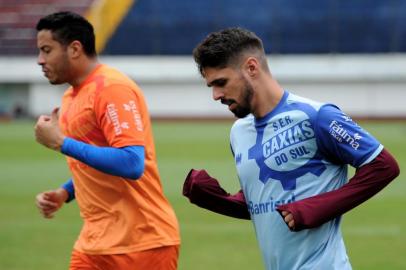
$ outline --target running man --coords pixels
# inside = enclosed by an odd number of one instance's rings
[[[40,115],[35,127],[36,140],[41,144],[65,155],[73,177],[60,188],[38,194],[36,198],[37,206],[44,217],[51,218],[64,203],[76,198],[84,223],[71,255],[70,270],[86,269],[121,270],[133,269],[172,270],[177,268],[180,239],[177,219],[173,210],[163,193],[157,166],[151,123],[143,93],[133,81],[119,71],[98,62],[95,47],[95,38],[92,25],[80,15],[68,12],[59,12],[40,19],[37,25],[37,45],[39,50],[38,63],[51,84],[69,83],[70,87],[63,96],[61,108],[53,111],[51,115]]]

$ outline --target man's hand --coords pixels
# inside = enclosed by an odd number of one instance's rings
[[[290,212],[286,211],[282,211],[281,213],[283,217],[285,222],[288,226],[290,230],[294,230],[295,226],[295,222],[294,221],[293,216]]]
[[[58,118],[58,114],[59,108],[55,108],[50,116],[46,115],[41,115],[38,120],[35,126],[35,133],[36,141],[41,144],[56,151],[60,151],[65,137],[61,131],[59,127]]]
[[[65,189],[61,188],[58,188],[58,189],[50,191],[43,192],[37,195],[36,198],[36,205],[43,216],[43,217],[48,218],[53,218],[56,211],[58,211],[64,203],[68,198],[68,193]]]

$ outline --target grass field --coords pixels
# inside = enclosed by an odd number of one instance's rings
[[[211,174],[221,180],[222,185],[231,193],[239,189],[229,148],[228,135],[231,122],[201,122],[197,123],[185,122],[155,122],[154,129],[159,165],[165,192],[176,211],[181,227],[182,242],[179,270],[228,269],[240,270],[251,269],[263,269],[262,263],[251,223],[214,214],[190,204],[186,198],[181,195],[183,181],[190,168],[205,168]],[[0,123],[0,270],[8,270],[67,269],[71,248],[80,229],[81,223],[76,203],[65,205],[53,220],[46,220],[40,217],[34,204],[35,195],[41,191],[57,187],[69,177],[64,157],[35,143],[33,133],[33,122]],[[395,270],[406,269],[406,173],[406,123],[362,123],[362,125],[378,138],[396,157],[401,167],[401,176],[377,196],[344,216],[343,231],[349,255],[355,270]]]

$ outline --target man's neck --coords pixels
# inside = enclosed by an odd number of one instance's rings
[[[252,109],[252,114],[257,118],[262,118],[273,110],[279,103],[283,96],[284,91],[282,87],[278,83],[278,82],[271,77],[266,78],[265,82],[259,85],[260,89],[255,90],[255,96],[253,102]]]
[[[74,70],[77,72],[73,75],[74,79],[69,83],[73,88],[76,88],[80,86],[94,70],[99,64],[97,58],[93,58],[91,59],[87,59],[83,61],[80,63],[78,63]]]

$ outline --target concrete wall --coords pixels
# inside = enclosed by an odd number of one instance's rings
[[[406,54],[386,54],[384,55],[341,55],[269,56],[269,63],[273,74],[284,88],[296,94],[312,98],[316,100],[335,103],[353,117],[373,117],[406,118]],[[231,113],[222,105],[212,100],[211,95],[211,89],[207,88],[204,81],[200,76],[191,57],[144,57],[122,56],[120,57],[101,57],[101,61],[119,69],[134,79],[144,91],[152,116],[161,118],[170,117],[214,117],[232,117]],[[28,83],[28,111],[32,115],[51,112],[52,108],[58,105],[65,86],[57,86],[49,85],[36,64],[36,59],[31,57],[23,58],[0,58],[0,92],[2,84],[17,84]]]

